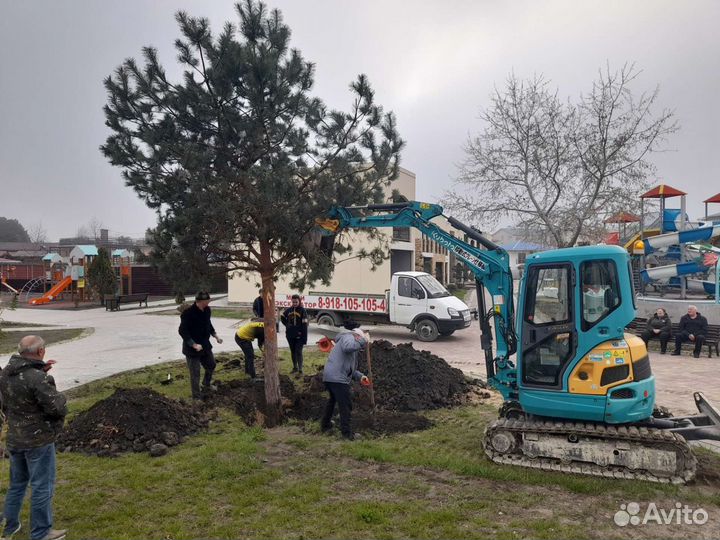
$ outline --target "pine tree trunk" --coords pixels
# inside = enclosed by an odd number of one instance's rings
[[[274,427],[280,423],[282,418],[281,394],[279,376],[278,348],[276,322],[277,318],[275,302],[275,284],[273,280],[273,272],[270,248],[266,244],[260,243],[261,263],[261,280],[263,292],[265,338],[264,353],[264,378],[266,405],[266,417],[265,421],[266,427]]]

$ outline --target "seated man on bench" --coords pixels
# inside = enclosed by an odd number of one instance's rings
[[[694,343],[693,357],[699,358],[708,330],[708,324],[707,319],[698,312],[696,306],[690,304],[687,314],[680,318],[678,333],[675,338],[675,349],[671,355],[677,356],[681,354],[681,346],[683,342],[689,342]]]
[[[661,354],[666,354],[667,345],[671,337],[672,325],[669,317],[663,308],[658,308],[653,316],[648,320],[646,329],[642,332],[641,336],[647,347],[648,343],[651,339],[656,338],[660,340],[661,350]]]

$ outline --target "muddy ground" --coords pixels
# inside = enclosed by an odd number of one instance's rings
[[[247,425],[263,425],[266,416],[264,380],[250,380],[242,375],[243,363],[237,359],[219,360],[218,370],[238,372],[238,378],[216,382],[217,392],[210,394],[199,404],[170,399],[148,388],[120,389],[78,416],[66,427],[58,442],[59,448],[66,451],[76,451],[110,456],[130,451],[138,452],[147,451],[159,455],[186,437],[206,427],[220,407],[235,411]],[[433,424],[421,411],[479,402],[492,396],[477,383],[465,378],[461,371],[451,367],[442,359],[429,353],[415,350],[411,345],[392,346],[389,342],[381,341],[371,344],[373,384],[369,389],[354,382],[353,430],[373,436],[410,432],[430,428]],[[327,398],[320,369],[316,373],[293,379],[281,374],[280,382],[284,416],[302,425],[319,420],[325,409]],[[365,357],[359,368],[369,373]],[[256,367],[260,374],[264,368],[260,359]]]

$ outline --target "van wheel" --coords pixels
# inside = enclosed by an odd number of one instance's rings
[[[321,315],[317,318],[317,324],[325,326],[336,326],[335,320],[333,316],[331,315],[326,313]]]
[[[450,336],[454,334],[455,330],[454,329],[452,330],[448,330],[439,332],[439,335],[445,337]]]
[[[436,340],[439,334],[437,326],[435,322],[429,319],[423,319],[417,323],[415,328],[415,332],[418,338],[422,341],[427,342],[431,342]]]

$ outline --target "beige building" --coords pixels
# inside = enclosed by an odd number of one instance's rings
[[[390,248],[390,257],[372,271],[370,261],[353,258],[352,254],[348,254],[336,266],[329,286],[318,283],[306,291],[291,290],[289,277],[281,277],[276,284],[277,294],[321,292],[346,292],[370,294],[382,294],[389,288],[392,274],[401,271],[426,271],[432,274],[444,284],[448,283],[449,259],[447,252],[412,228],[378,229],[380,233],[386,235]],[[243,303],[250,302],[256,297],[259,286],[259,276],[255,274],[239,274],[228,279],[228,300],[232,303]],[[401,167],[398,178],[387,192],[388,202],[393,188],[409,200],[416,200],[416,178],[415,174]],[[368,241],[364,234],[350,232],[350,237],[355,253],[365,247],[369,249],[374,246],[374,242]]]

